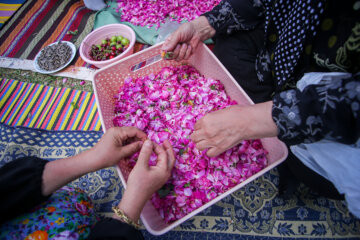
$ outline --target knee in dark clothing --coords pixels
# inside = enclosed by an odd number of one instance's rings
[[[255,103],[267,101],[271,99],[271,95],[273,91],[273,83],[271,78],[269,78],[263,82],[260,82],[255,71],[255,63],[258,52],[264,46],[264,30],[261,28],[250,31],[241,31],[231,35],[221,35],[216,38],[216,43],[214,47],[214,52],[217,57],[232,75],[249,96]]]

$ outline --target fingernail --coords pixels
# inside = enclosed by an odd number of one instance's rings
[[[144,146],[149,147],[151,147],[152,143],[151,140],[148,139],[144,142]]]
[[[167,155],[170,156],[172,155],[172,151],[170,149],[166,149]]]

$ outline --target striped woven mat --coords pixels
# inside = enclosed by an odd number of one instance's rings
[[[0,122],[4,123],[11,126],[22,126],[50,130],[101,130],[101,125],[94,94],[88,92],[75,90],[67,88],[56,88],[38,84],[20,82],[16,80],[0,79]]]
[[[4,57],[27,59],[34,59],[39,50],[51,43],[61,40],[73,42],[78,48],[81,42],[92,29],[94,21],[95,13],[85,7],[83,1],[75,0],[65,0],[61,1],[53,0],[27,0],[16,12],[13,16],[3,27],[0,32],[0,55]],[[86,66],[85,62],[81,59],[78,52],[73,63],[77,66]],[[68,31],[74,31],[78,30],[77,35],[68,34]]]
[[[14,13],[25,1],[26,0],[0,0],[0,29],[3,25]]]

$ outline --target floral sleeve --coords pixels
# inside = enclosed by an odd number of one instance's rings
[[[323,139],[333,140],[347,144],[353,144],[359,139],[360,135],[360,73],[350,78],[335,80],[337,81],[323,81],[317,85],[309,85],[302,92],[299,90],[289,90],[281,93],[274,96],[273,103],[272,116],[279,130],[279,138],[288,144],[292,145],[304,142],[306,143],[313,142]]]
[[[216,30],[216,34],[230,34],[233,32],[241,30],[249,30],[254,28],[259,25],[263,22],[263,6],[260,0],[224,0],[219,3],[212,11],[203,14],[208,20],[211,26]]]

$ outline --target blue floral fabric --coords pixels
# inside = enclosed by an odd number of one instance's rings
[[[65,186],[57,191],[45,202],[34,208],[30,211],[5,223],[0,226],[0,239],[63,239],[86,239],[90,232],[91,227],[97,222],[96,214],[91,200],[84,191]]]

